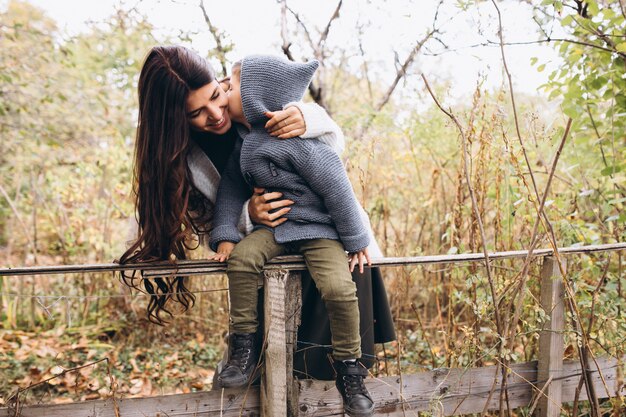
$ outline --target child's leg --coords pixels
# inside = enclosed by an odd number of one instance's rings
[[[236,245],[228,261],[227,272],[229,283],[230,311],[230,333],[255,333],[258,326],[257,304],[258,298],[258,288],[262,283],[260,275],[264,266],[268,260],[285,252],[283,247],[275,242],[274,235],[271,231],[264,229],[257,229]]]
[[[329,314],[334,360],[356,359],[361,357],[361,344],[359,330],[359,319],[358,300],[356,294],[356,288],[349,271],[347,258],[343,246],[339,241],[326,239],[314,239],[301,242],[298,248],[304,257],[309,271],[324,301]]]
[[[343,399],[345,413],[350,416],[359,417],[373,416],[375,405],[364,383],[364,378],[368,375],[368,371],[359,361],[361,354],[359,327],[360,322],[356,286],[352,280],[343,246],[339,241],[324,239],[316,239],[301,242],[298,246],[305,259],[308,269],[320,292],[329,314],[334,361],[333,366],[337,374],[335,384]]]

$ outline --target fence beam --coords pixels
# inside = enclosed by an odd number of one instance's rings
[[[496,370],[494,366],[474,368],[441,368],[436,370],[403,375],[402,380],[397,376],[365,379],[365,383],[376,404],[376,416],[397,417],[413,417],[420,412],[441,416],[456,416],[482,412],[486,403],[489,410],[498,410],[500,378],[496,380],[496,390],[487,403]],[[19,417],[174,417],[258,417],[260,411],[258,386],[248,388],[220,390],[154,397],[134,398],[117,398],[118,410],[114,406],[113,399],[85,401],[65,404],[45,404],[24,406]],[[334,387],[334,381],[301,380],[298,417],[318,417],[341,416],[343,411],[342,397]],[[511,364],[508,386],[511,409],[532,405],[536,391],[529,382],[537,379],[537,362]],[[591,371],[591,381],[596,388],[599,398],[626,396],[626,387],[621,382],[626,356],[619,359],[598,356],[597,361],[611,392],[607,392],[595,366]],[[563,402],[573,401],[582,370],[579,360],[565,361],[563,376]],[[12,415],[7,408],[0,408],[0,416]],[[584,389],[578,397],[581,402],[588,398]]]
[[[540,304],[548,318],[541,330],[539,340],[538,371],[537,378],[540,382],[538,386],[540,390],[537,408],[535,413],[536,417],[557,417],[561,416],[564,339],[565,320],[564,315],[564,289],[563,278],[557,259],[552,256],[546,256],[543,261],[541,273],[540,294]]]
[[[177,262],[175,266],[168,262],[160,262],[120,265],[116,263],[100,264],[66,265],[35,266],[29,267],[0,267],[0,276],[27,276],[49,274],[89,273],[109,272],[139,270],[143,271],[144,276],[221,274],[225,272],[226,264],[211,260],[186,260]],[[424,256],[395,258],[376,258],[372,260],[372,266],[385,267],[414,265],[451,264],[462,262],[484,262],[484,253],[465,253],[464,254]],[[565,255],[586,254],[599,252],[620,251],[626,250],[626,242],[619,243],[558,248],[558,252],[561,256]],[[266,266],[267,269],[306,270],[306,266],[301,255],[290,255],[273,258]],[[489,258],[493,260],[502,259],[526,258],[529,252],[525,250],[512,251],[489,253]],[[540,257],[552,255],[554,252],[552,248],[534,249],[532,257]]]
[[[302,301],[302,285],[300,272],[290,271],[286,285],[286,296],[285,303],[286,321],[285,325],[286,339],[286,360],[287,404],[287,416],[294,417],[298,415],[299,389],[299,384],[297,378],[294,378],[293,365],[294,356],[297,346],[297,342],[298,326],[300,325]]]

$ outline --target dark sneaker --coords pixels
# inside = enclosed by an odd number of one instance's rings
[[[357,360],[355,361],[334,361],[334,367],[337,374],[336,381],[336,386],[343,399],[345,413],[352,417],[361,417],[372,416],[374,413],[374,403],[364,383],[364,379],[368,374],[367,369]]]
[[[258,350],[255,345],[255,334],[234,333],[229,336],[229,357],[218,377],[219,387],[228,388],[242,387],[248,385],[251,379],[254,381],[258,378],[259,374],[256,370],[259,357]]]

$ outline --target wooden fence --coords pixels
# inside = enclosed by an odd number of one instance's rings
[[[278,257],[267,266],[265,274],[265,329],[266,333],[265,366],[261,386],[243,390],[224,390],[154,397],[87,401],[67,404],[27,406],[18,411],[22,417],[93,417],[254,416],[272,417],[293,416],[327,416],[342,415],[341,399],[332,382],[294,379],[292,369],[292,360],[299,321],[300,286],[299,271],[306,267],[300,256]],[[540,333],[538,362],[511,364],[506,383],[509,407],[514,408],[529,406],[534,409],[539,417],[559,417],[563,402],[573,401],[581,378],[585,374],[597,398],[625,396],[626,390],[623,379],[625,358],[597,358],[588,369],[582,369],[579,361],[563,361],[564,328],[563,280],[551,249],[541,249],[533,251],[533,256],[543,258],[541,278],[541,305],[549,319]],[[367,385],[376,403],[376,416],[416,416],[420,412],[429,412],[437,416],[452,416],[498,409],[501,377],[495,365],[486,367],[441,369],[415,374],[367,379]],[[224,273],[224,265],[209,261],[184,261],[173,269],[171,264],[121,266],[115,264],[79,265],[0,269],[0,276],[99,272],[140,269],[147,275],[181,274],[188,275]],[[402,258],[387,258],[375,260],[375,266],[397,266],[485,261],[483,253]],[[626,243],[564,248],[558,250],[560,256],[587,253],[626,250]],[[490,259],[526,258],[527,251],[491,253]],[[14,416],[15,410],[0,407],[0,416]],[[586,389],[577,398],[587,400]]]

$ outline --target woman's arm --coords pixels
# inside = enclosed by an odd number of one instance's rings
[[[315,103],[292,102],[285,105],[284,110],[275,112],[268,112],[267,115],[270,119],[265,126],[271,135],[283,139],[292,138],[298,136],[307,139],[309,138],[319,140],[328,145],[338,154],[341,154],[345,145],[345,141],[343,133],[338,125],[329,116],[325,109]]]
[[[216,202],[217,191],[220,183],[221,176],[207,155],[192,141],[190,143],[190,150],[187,157],[187,161],[191,175],[191,179],[195,188],[210,202],[210,206],[214,206]],[[258,222],[254,216],[248,214],[249,200],[243,204],[242,216],[241,214],[238,226],[239,231],[244,235],[251,233],[254,227],[253,222]],[[231,158],[237,157],[231,154]],[[233,152],[237,151],[237,146]],[[208,220],[212,221],[212,217]]]
[[[259,224],[263,224],[269,227],[275,227],[287,221],[287,217],[282,217],[291,210],[290,206],[295,202],[288,199],[282,199],[282,193],[278,192],[271,192],[265,193],[265,189],[255,187],[253,195],[244,207],[248,214],[252,222]]]
[[[214,216],[209,235],[209,245],[212,250],[216,250],[220,242],[227,241],[235,243],[239,242],[244,235],[240,229],[239,225],[242,221],[242,209],[249,198],[251,193],[241,173],[240,166],[240,152],[242,139],[238,139],[237,143],[230,157],[221,179],[217,193]]]
[[[328,114],[324,108],[315,103],[293,102],[286,104],[285,109],[296,107],[302,114],[305,122],[306,128],[305,132],[300,136],[303,138],[316,138],[331,147],[337,154],[341,155],[345,147],[345,139],[342,130]]]

